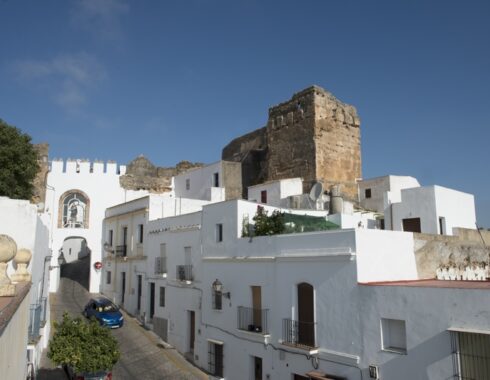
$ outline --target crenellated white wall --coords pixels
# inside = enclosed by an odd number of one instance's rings
[[[99,292],[100,288],[101,272],[94,269],[93,264],[102,259],[101,249],[102,233],[102,225],[106,208],[146,195],[148,192],[143,190],[137,191],[125,190],[120,186],[119,178],[126,170],[125,166],[119,166],[114,162],[91,162],[80,160],[53,160],[47,178],[46,211],[51,214],[51,244],[53,252],[52,265],[57,266],[57,259],[65,239],[74,236],[86,239],[88,248],[91,252],[90,267],[90,292]],[[58,228],[58,221],[60,212],[59,207],[60,198],[66,191],[79,190],[86,194],[90,200],[89,223],[89,228]],[[57,291],[59,284],[59,269],[52,270],[50,292]]]

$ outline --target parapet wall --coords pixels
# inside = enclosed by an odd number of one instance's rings
[[[103,161],[93,161],[78,159],[67,159],[66,161],[61,159],[55,159],[51,161],[50,170],[50,174],[99,174],[116,175],[118,176],[126,173],[126,165],[119,165],[113,161],[101,162]]]

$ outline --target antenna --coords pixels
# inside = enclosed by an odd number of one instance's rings
[[[322,183],[318,182],[316,182],[312,187],[309,194],[309,198],[314,204],[314,209],[317,209],[317,202],[320,197],[322,197],[323,193],[323,187]],[[312,207],[313,209],[311,202],[310,203],[310,207]]]
[[[323,187],[322,183],[318,182],[316,182],[311,189],[309,194],[309,198],[314,202],[315,202],[322,196],[323,192]]]

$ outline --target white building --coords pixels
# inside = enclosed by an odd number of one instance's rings
[[[106,208],[145,195],[147,191],[134,191],[122,189],[118,178],[125,173],[125,166],[119,166],[113,162],[94,162],[75,160],[53,160],[47,177],[46,210],[51,216],[51,247],[53,251],[52,260],[52,266],[57,266],[58,256],[62,254],[67,263],[90,254],[90,292],[98,292],[100,288],[100,274],[95,269],[93,264],[101,260],[102,224]],[[55,292],[59,285],[59,269],[51,272],[50,291]]]
[[[153,330],[198,366],[220,378],[233,379],[414,379],[418,378],[441,379],[458,372],[463,376],[476,368],[484,370],[477,353],[463,361],[466,341],[476,350],[485,343],[490,324],[487,318],[488,283],[445,282],[419,279],[412,233],[356,228],[272,236],[243,237],[245,223],[250,223],[257,208],[257,203],[236,200],[203,205],[202,211],[148,221],[144,243],[145,262],[133,262],[134,269],[127,269],[133,285],[126,290],[125,303],[133,314],[142,316]]]
[[[384,214],[383,225],[384,229],[399,231],[419,232],[431,234],[453,235],[453,229],[458,227],[472,229],[476,229],[476,215],[473,195],[439,186],[427,186],[421,187],[418,181],[412,177],[392,175],[359,181],[360,204],[363,208],[376,211]]]
[[[218,162],[190,170],[175,176],[173,181],[175,196],[190,199],[197,199],[215,202],[231,199],[241,198],[242,189],[241,184],[242,183],[241,164],[236,162],[222,161]]]
[[[17,243],[17,251],[28,250],[32,255],[26,269],[31,275],[31,279],[22,284],[22,289],[18,289],[18,293],[24,293],[13,297],[4,297],[12,300],[0,300],[0,314],[2,321],[7,323],[0,332],[0,367],[5,378],[25,378],[28,365],[32,371],[36,371],[39,367],[42,350],[47,347],[50,331],[49,292],[49,279],[51,252],[49,248],[49,219],[47,215],[38,213],[37,207],[24,200],[15,200],[0,196],[0,234],[9,236]],[[8,264],[7,273],[15,281],[15,273],[19,271],[20,265],[15,268],[13,260]],[[23,296],[22,302],[18,305],[15,298]],[[12,313],[17,308],[16,313]]]
[[[104,251],[103,266],[104,280],[101,286],[101,291],[116,303],[124,307],[127,312],[144,319],[148,315],[150,320],[154,313],[154,306],[149,303],[145,303],[147,298],[154,300],[154,297],[147,297],[147,291],[154,294],[155,288],[147,288],[149,277],[157,273],[161,279],[162,268],[166,267],[164,261],[156,263],[156,258],[165,253],[160,246],[155,247],[147,244],[148,232],[156,229],[153,220],[180,220],[172,216],[184,214],[185,219],[192,213],[199,210],[210,202],[197,199],[176,198],[170,195],[151,195],[108,208],[104,222]]]
[[[276,207],[289,207],[293,206],[294,200],[293,196],[301,196],[303,192],[303,182],[301,178],[290,178],[292,179],[287,179],[272,181],[248,187],[248,199],[253,202],[270,205]]]

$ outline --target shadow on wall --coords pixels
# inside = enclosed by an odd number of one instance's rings
[[[64,259],[67,264],[74,262],[74,261],[82,259],[90,255],[90,250],[87,245],[85,238],[81,237],[70,237],[66,238],[61,249],[61,253],[63,254]]]
[[[89,290],[90,272],[90,255],[88,255],[79,260],[73,261],[75,262],[65,264],[61,266],[61,272],[60,276],[71,280],[77,282],[84,288],[88,291]]]
[[[380,378],[387,379],[413,379],[424,380],[437,379],[446,380],[454,378],[454,372],[450,334],[447,330],[434,336],[420,344],[408,350],[407,355],[403,355],[392,353],[385,354],[394,357],[381,366],[380,374]]]

